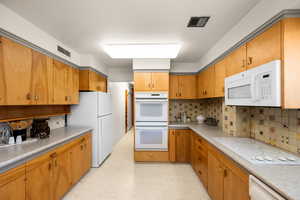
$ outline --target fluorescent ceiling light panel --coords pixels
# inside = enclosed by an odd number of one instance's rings
[[[181,47],[181,45],[172,43],[173,44],[112,44],[104,45],[104,49],[107,54],[112,58],[176,58]]]

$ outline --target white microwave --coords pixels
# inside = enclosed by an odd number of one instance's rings
[[[248,106],[256,106],[281,107],[281,60],[275,60],[260,66],[232,76],[225,78],[225,105]]]

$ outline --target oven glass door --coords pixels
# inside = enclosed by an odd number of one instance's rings
[[[156,150],[167,151],[168,149],[168,128],[166,127],[136,127],[135,138],[135,149],[138,150]]]
[[[168,121],[168,101],[166,100],[138,100],[137,98],[136,103],[136,113],[135,111],[136,121],[144,122],[142,121]]]

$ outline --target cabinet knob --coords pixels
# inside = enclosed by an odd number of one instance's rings
[[[201,176],[202,174],[202,173],[199,169],[198,172]]]
[[[40,98],[37,96],[35,96],[34,99],[37,100]]]
[[[30,99],[32,98],[30,93],[29,92],[26,96],[27,101],[28,100],[32,100]]]
[[[227,169],[224,169],[223,173],[225,174],[223,174],[225,178],[226,177],[227,177],[228,174]]]
[[[48,168],[49,171],[51,171],[52,165],[53,164],[49,163]]]
[[[68,101],[68,96],[65,96],[65,101]]]

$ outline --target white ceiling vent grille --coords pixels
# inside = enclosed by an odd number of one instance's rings
[[[191,17],[188,23],[187,27],[205,27],[205,26],[210,18],[209,16],[203,16],[199,17]]]
[[[60,46],[57,46],[57,51],[58,51],[68,57],[71,57],[71,52],[67,50]]]

